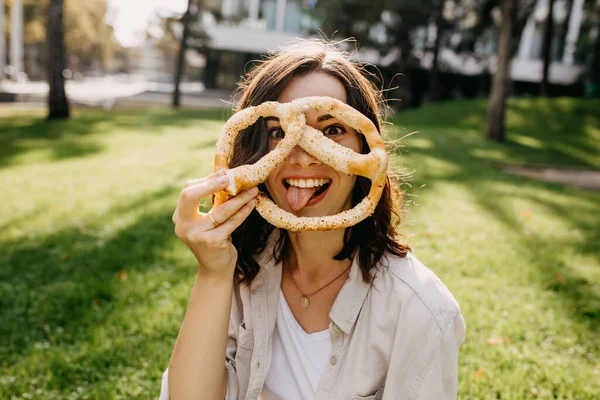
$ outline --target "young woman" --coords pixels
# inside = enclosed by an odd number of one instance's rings
[[[400,243],[394,226],[399,220],[399,193],[389,178],[374,215],[346,230],[288,232],[271,226],[253,209],[258,187],[246,190],[205,214],[198,212],[199,200],[225,188],[228,179],[222,171],[187,183],[174,214],[175,232],[197,258],[198,270],[187,309],[162,386],[161,399],[377,399],[456,399],[458,351],[466,330],[457,302],[442,282]],[[306,41],[287,47],[252,70],[241,87],[238,110],[268,101],[286,102],[310,96],[328,96],[343,101],[368,117],[380,131],[380,95],[359,67],[331,45],[316,41]],[[298,216],[332,215],[355,206],[369,192],[370,180],[338,172],[297,146],[261,187],[280,207]],[[257,162],[285,136],[277,118],[261,118],[257,123],[241,132],[236,140],[231,167]],[[307,124],[323,132],[327,137],[360,153],[370,152],[363,137],[339,119],[313,110],[306,110]]]

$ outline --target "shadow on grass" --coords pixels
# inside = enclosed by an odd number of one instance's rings
[[[600,100],[576,100],[567,98],[547,99],[542,99],[515,100],[509,103],[509,121],[507,129],[507,143],[509,152],[514,152],[526,162],[530,164],[567,165],[595,168],[600,168],[598,155],[600,136]],[[519,142],[519,136],[527,139]]]
[[[507,192],[494,186],[494,179],[488,179],[477,184],[464,185],[471,189],[471,193],[479,205],[508,228],[515,236],[520,238],[520,244],[515,249],[527,260],[531,260],[529,264],[539,268],[536,274],[536,280],[543,287],[559,295],[571,311],[570,315],[575,319],[586,324],[594,332],[600,329],[600,287],[597,282],[591,282],[579,273],[576,267],[564,260],[558,249],[572,249],[579,254],[590,256],[600,263],[600,255],[596,247],[600,240],[600,220],[598,216],[598,196],[580,192],[579,200],[590,200],[586,202],[580,201],[577,208],[565,204],[561,204],[549,197],[548,193],[559,196],[568,193],[565,189],[556,185],[552,185],[515,179],[502,180],[501,182],[513,186],[514,192]],[[575,234],[575,238],[570,238],[564,231],[556,238],[528,227],[528,222],[523,219],[519,211],[511,209],[506,205],[514,198],[524,199],[547,210],[547,214],[564,221]],[[526,193],[518,188],[527,185]],[[583,236],[583,240],[578,238],[579,235]]]
[[[166,109],[167,110],[117,111],[110,111],[92,110],[73,116],[71,120],[61,121],[48,121],[23,114],[0,118],[0,168],[13,165],[17,157],[37,149],[50,149],[53,161],[76,157],[82,157],[100,152],[104,148],[98,141],[93,140],[90,136],[111,134],[116,131],[120,133],[133,132],[142,132],[150,134],[159,134],[165,129],[172,127],[201,126],[201,120],[225,121],[230,114],[225,110],[185,110],[177,111]]]
[[[537,284],[559,295],[565,302],[570,311],[569,315],[576,321],[584,323],[588,330],[595,331],[600,330],[600,285],[596,282],[591,282],[580,274],[573,265],[565,262],[556,249],[573,249],[576,253],[592,257],[600,264],[600,254],[597,249],[600,238],[599,197],[595,194],[578,191],[579,200],[589,200],[585,203],[580,201],[578,207],[563,205],[551,200],[552,194],[563,195],[569,190],[557,185],[538,182],[501,173],[488,166],[475,164],[454,175],[441,178],[427,177],[425,190],[433,188],[439,183],[455,183],[469,190],[475,201],[479,205],[492,217],[504,225],[521,243],[513,250],[520,253],[524,260],[531,260],[528,264],[539,269],[535,272]],[[524,199],[547,209],[548,214],[560,219],[582,238],[566,239],[561,236],[548,239],[544,234],[528,229],[522,218],[521,211],[512,209],[507,204],[516,198]],[[507,185],[515,189],[509,193],[504,190]],[[528,193],[519,192],[520,187],[526,188]],[[536,194],[530,194],[532,190],[540,189]]]
[[[600,254],[597,249],[600,238],[599,198],[597,194],[568,189],[556,184],[549,184],[512,176],[499,172],[488,166],[474,164],[454,175],[441,178],[430,177],[426,178],[426,188],[433,188],[438,183],[455,183],[469,190],[476,203],[480,206],[492,217],[504,225],[521,243],[513,250],[520,253],[524,260],[531,260],[529,264],[538,268],[535,274],[537,283],[560,296],[568,306],[572,318],[583,323],[592,331],[600,331],[600,285],[585,278],[577,271],[575,266],[565,261],[557,249],[572,249],[578,254],[590,256],[600,264]],[[521,213],[526,210],[514,210],[508,204],[515,199],[523,199],[547,210],[546,214],[562,220],[574,234],[574,238],[565,238],[566,232],[562,232],[556,239],[546,232],[538,232],[534,229],[529,228]],[[574,207],[570,204],[561,204],[553,199],[553,195],[560,196],[574,192],[578,194],[578,206]]]
[[[522,251],[524,257],[540,268],[536,275],[542,286],[560,295],[572,311],[571,316],[593,330],[600,329],[600,287],[586,279],[570,265],[551,256],[557,256],[557,249],[568,247],[583,255],[591,256],[600,263],[598,248],[600,241],[599,198],[597,194],[568,189],[557,184],[544,183],[510,175],[495,167],[496,158],[486,156],[504,153],[504,157],[518,155],[523,162],[598,167],[600,142],[593,142],[594,136],[589,131],[600,128],[600,115],[592,112],[594,107],[600,108],[600,102],[592,101],[573,104],[569,99],[560,99],[539,111],[540,100],[511,102],[510,113],[512,117],[507,133],[509,141],[505,144],[490,143],[483,139],[485,102],[444,104],[415,112],[403,119],[401,114],[398,118],[403,124],[422,131],[420,139],[425,145],[410,147],[410,138],[405,142],[411,159],[417,163],[414,186],[426,185],[425,189],[434,187],[438,183],[455,183],[469,190],[475,201],[492,217],[504,225],[517,237],[523,237],[517,251]],[[545,239],[543,235],[529,232],[525,235],[520,213],[506,205],[515,198],[524,199],[547,209],[547,214],[559,218],[581,235],[583,239],[573,239],[566,242],[561,239]],[[562,204],[553,197],[577,193],[578,207],[573,207],[571,203]],[[527,136],[536,139],[531,147],[512,140],[511,137]],[[442,121],[432,116],[445,116],[450,120]],[[458,113],[467,104],[472,106]],[[568,149],[577,149],[576,154]],[[564,132],[572,132],[568,137]],[[538,141],[543,142],[540,148]]]
[[[87,338],[93,327],[105,324],[111,313],[111,301],[120,289],[119,270],[147,272],[164,267],[160,265],[165,248],[175,240],[171,218],[172,210],[162,212],[139,216],[136,222],[114,233],[88,231],[84,228],[69,228],[45,237],[0,243],[1,248],[8,250],[0,254],[0,332],[3,341],[0,347],[0,365],[7,367],[38,342],[46,339],[48,327],[64,329],[66,340],[78,341]],[[135,211],[146,204],[175,195],[174,190],[163,190],[115,210],[119,215]]]
[[[550,99],[511,99],[508,104],[507,115],[506,141],[502,144],[493,143],[482,140],[486,131],[487,101],[483,100],[471,101],[458,101],[428,106],[418,110],[397,115],[395,125],[407,128],[407,132],[418,131],[417,137],[436,141],[435,152],[427,152],[453,163],[458,155],[452,153],[468,151],[475,158],[490,160],[485,151],[492,150],[500,155],[494,161],[561,166],[600,168],[600,113],[600,100],[590,99],[572,99],[568,98]]]

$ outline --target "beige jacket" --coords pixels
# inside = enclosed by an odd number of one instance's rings
[[[380,399],[385,400],[415,399],[439,400],[456,399],[458,382],[458,351],[465,334],[465,324],[456,300],[434,273],[410,254],[405,258],[387,255],[376,270],[373,287],[364,283],[356,259],[352,266],[350,275],[340,292],[330,312],[330,327],[332,346],[329,363],[322,376],[314,400]],[[239,287],[234,294],[226,355],[227,381],[227,400],[272,399],[262,390],[271,360],[271,344],[275,323],[282,272],[281,266],[270,257],[272,250],[268,246],[259,259],[261,270],[251,285]],[[167,370],[164,375],[160,400],[168,399]]]

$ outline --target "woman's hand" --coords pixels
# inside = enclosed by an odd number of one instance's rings
[[[237,252],[231,241],[231,234],[248,216],[254,207],[255,202],[254,198],[258,193],[258,189],[254,187],[240,193],[217,207],[213,207],[208,213],[199,213],[200,200],[224,189],[228,183],[228,178],[223,171],[219,171],[204,178],[188,181],[185,186],[180,196],[179,202],[173,216],[176,234],[186,245],[194,255],[198,262],[200,275],[227,279],[231,279],[237,262]]]

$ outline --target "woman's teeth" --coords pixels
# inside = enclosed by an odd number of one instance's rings
[[[322,186],[330,182],[330,179],[285,179],[286,183],[291,186],[302,188],[310,188]]]

